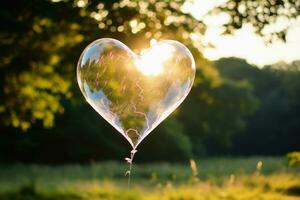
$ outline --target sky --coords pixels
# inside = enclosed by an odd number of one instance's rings
[[[221,36],[220,34],[222,21],[226,20],[226,16],[214,17],[203,19],[203,15],[220,3],[224,2],[224,0],[194,0],[194,2],[187,1],[183,7],[183,11],[189,12],[196,18],[204,21],[209,26],[205,36],[200,39],[204,43],[210,43],[214,45],[214,48],[205,48],[203,52],[205,57],[211,60],[216,60],[222,57],[238,57],[246,59],[250,63],[257,65],[261,67],[265,65],[273,64],[282,61],[289,63],[295,60],[300,60],[300,23],[293,25],[289,30],[287,34],[287,43],[277,41],[269,45],[265,44],[264,40],[253,32],[253,28],[249,25],[245,25],[242,29],[237,31],[234,35]],[[274,25],[279,27],[287,24],[286,20],[279,20],[278,24]]]

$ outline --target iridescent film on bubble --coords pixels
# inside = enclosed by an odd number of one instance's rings
[[[149,133],[173,111],[174,111],[185,98],[191,89],[195,75],[195,65],[193,57],[188,49],[182,44],[176,41],[168,40],[157,42],[148,49],[144,50],[141,55],[136,55],[125,45],[116,39],[104,38],[95,41],[86,47],[79,60],[77,68],[77,77],[79,86],[84,96],[90,105],[107,121],[125,137],[134,149]]]

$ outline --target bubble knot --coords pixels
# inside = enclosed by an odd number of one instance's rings
[[[134,149],[132,151],[131,149],[131,154],[135,155],[134,154],[138,151],[135,149]]]
[[[132,163],[132,159],[130,158],[126,158],[124,159],[128,162],[127,163],[131,164]]]
[[[129,170],[125,172],[125,176],[129,176],[131,173]]]

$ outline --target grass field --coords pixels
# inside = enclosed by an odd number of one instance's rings
[[[211,200],[224,199],[233,200],[237,199],[246,200],[293,200],[300,199],[300,175],[293,169],[288,169],[285,158],[261,157],[252,157],[250,158],[221,158],[205,159],[196,161],[196,165],[190,166],[190,163],[182,164],[167,164],[169,163],[134,165],[133,167],[131,187],[127,188],[127,178],[123,175],[127,168],[125,163],[120,164],[116,162],[93,163],[86,165],[42,166],[40,165],[0,165],[0,200],[101,200],[99,199],[154,200],[164,199],[173,200]]]

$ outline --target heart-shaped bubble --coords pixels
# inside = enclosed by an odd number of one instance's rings
[[[117,40],[109,38],[103,38],[93,42],[85,48],[79,60],[77,68],[77,78],[79,86],[86,100],[99,114],[126,138],[135,150],[141,141],[171,113],[175,110],[186,97],[192,86],[195,75],[195,63],[192,55],[188,49],[182,44],[176,41],[166,40],[158,42],[153,45],[149,49],[143,50],[141,54],[137,55],[121,42]]]

